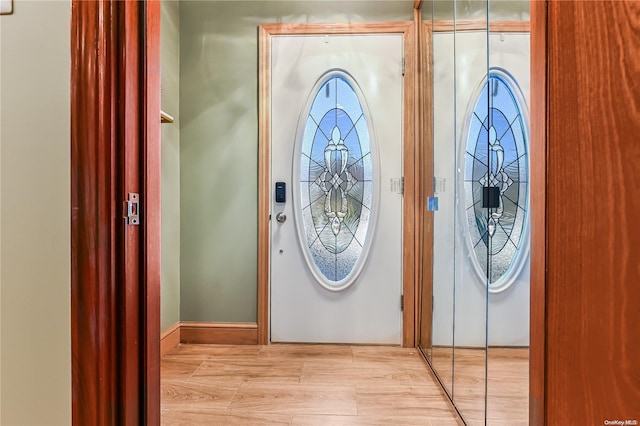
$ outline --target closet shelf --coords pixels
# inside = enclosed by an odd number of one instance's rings
[[[174,122],[174,118],[170,115],[166,113],[163,111],[162,110],[160,114],[161,122],[162,123],[172,123]]]

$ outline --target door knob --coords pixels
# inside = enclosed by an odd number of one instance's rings
[[[278,212],[276,216],[276,220],[280,223],[284,223],[285,222],[287,218],[285,214],[282,212]]]

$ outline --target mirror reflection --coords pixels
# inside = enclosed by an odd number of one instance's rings
[[[508,420],[510,424],[528,424],[529,292],[528,212],[529,208],[528,178],[529,23],[528,2],[455,1],[447,2],[425,2],[422,10],[426,68],[432,72],[425,79],[431,106],[425,119],[431,123],[433,151],[424,153],[433,164],[433,197],[437,199],[437,209],[426,216],[433,229],[432,251],[433,264],[425,261],[423,275],[432,279],[423,289],[430,289],[421,300],[431,299],[430,318],[423,310],[421,326],[430,328],[430,340],[421,339],[420,344],[438,378],[467,424],[495,424]]]

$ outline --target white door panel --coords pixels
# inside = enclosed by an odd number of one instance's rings
[[[402,317],[400,307],[400,297],[402,289],[402,195],[391,189],[391,180],[402,177],[402,126],[403,122],[402,69],[403,40],[401,35],[334,35],[330,36],[276,36],[272,38],[271,91],[272,194],[270,311],[271,319],[271,342],[369,343],[400,344],[402,335]],[[371,142],[376,145],[379,163],[378,188],[377,218],[368,230],[373,239],[364,266],[353,284],[342,291],[329,291],[318,282],[307,263],[297,232],[295,208],[299,189],[294,186],[294,153],[300,126],[304,126],[307,103],[319,78],[330,69],[345,70],[359,86],[370,113]],[[287,182],[286,203],[276,203],[274,195],[275,182]],[[288,219],[283,223],[276,222],[275,217],[281,211]]]
[[[434,88],[434,175],[445,181],[444,190],[439,195],[439,209],[434,215],[434,264],[433,281],[441,285],[434,285],[434,324],[444,325],[433,329],[433,345],[444,345],[453,341],[453,287],[457,272],[455,306],[456,310],[455,345],[468,346],[485,346],[486,324],[476,319],[485,317],[485,284],[476,277],[465,244],[454,224],[456,193],[454,160],[456,156],[455,145],[449,142],[454,139],[454,99],[458,102],[456,119],[459,126],[466,118],[468,104],[486,72],[487,62],[486,51],[487,35],[485,31],[454,33],[434,33],[433,38]],[[529,341],[529,260],[514,283],[506,292],[491,295],[488,334],[489,345],[502,346],[527,346]],[[519,83],[528,102],[529,96],[529,34],[521,33],[492,34],[490,36],[489,62],[492,67],[502,67],[512,74]],[[454,41],[466,53],[464,59],[465,66],[454,73],[453,55]],[[454,75],[458,84],[454,98]]]

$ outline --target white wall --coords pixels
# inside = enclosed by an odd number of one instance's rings
[[[67,425],[71,423],[70,251],[70,1],[14,1],[14,14],[0,17],[1,86],[0,171],[0,201],[2,208],[0,223],[0,289],[1,395],[0,404],[2,408],[0,422],[3,426],[22,425]]]
[[[456,160],[460,162],[459,145],[466,143],[466,136],[461,134],[463,125],[472,96],[486,74],[487,62],[486,31],[460,32],[455,35],[455,75],[454,70],[454,35],[450,33],[436,33],[433,37],[434,89],[434,176],[444,180],[444,191],[439,194],[439,209],[434,215],[434,290],[433,345],[451,345],[453,336],[454,284],[455,288],[455,346],[485,346],[485,287],[474,271],[464,239],[462,228],[454,219],[458,214],[455,204],[456,196]],[[529,259],[514,283],[505,292],[489,295],[488,345],[510,346],[529,346]],[[501,67],[511,72],[522,87],[527,103],[529,98],[529,34],[492,34],[490,38],[489,67]]]

